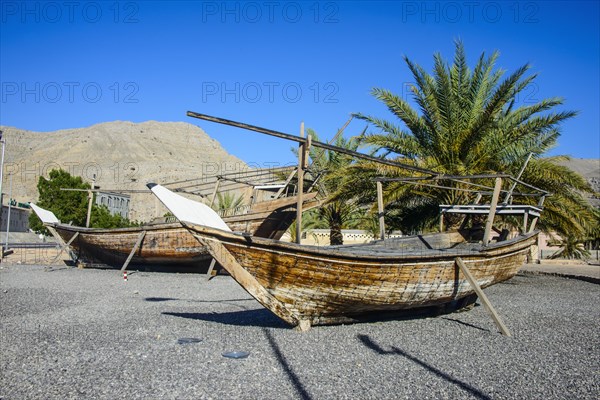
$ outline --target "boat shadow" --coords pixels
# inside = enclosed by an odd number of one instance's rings
[[[357,335],[360,342],[365,346],[376,353],[383,356],[394,355],[401,356],[430,372],[436,376],[454,385],[467,392],[475,398],[485,400],[491,399],[492,398],[480,390],[469,384],[458,379],[434,366],[395,346],[390,346],[389,350],[385,349],[373,340],[369,335]]]
[[[192,313],[180,312],[162,312],[163,315],[171,316],[216,323],[224,325],[241,326],[249,326],[276,329],[291,329],[290,326],[266,309],[255,309],[251,310],[245,310],[225,312]]]
[[[179,301],[183,301],[193,303],[223,303],[228,304],[226,303],[243,302],[251,302],[254,300],[250,298],[231,299],[223,300],[207,300],[185,299],[180,298],[160,297],[146,297],[143,301],[152,302],[156,302]],[[242,306],[235,304],[234,305],[243,309],[247,309]]]
[[[225,325],[242,326],[250,326],[268,328],[294,329],[266,308],[256,309],[249,309],[245,306],[235,302],[252,302],[252,299],[231,299],[215,301],[209,300],[192,300],[162,297],[146,297],[144,301],[153,302],[184,301],[192,303],[215,303],[226,304],[241,309],[237,311],[195,313],[175,312],[165,312],[161,314],[185,318],[213,322]],[[369,323],[404,320],[411,320],[444,316],[448,320],[482,330],[486,330],[455,319],[447,317],[468,310],[476,305],[477,296],[473,295],[462,299],[439,306],[432,306],[406,310],[384,311],[375,312],[367,315],[360,315],[350,316],[342,322],[333,325],[338,325],[346,323]]]

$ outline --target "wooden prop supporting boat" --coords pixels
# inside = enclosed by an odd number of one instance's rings
[[[402,310],[443,304],[464,298],[474,293],[473,287],[461,272],[456,260],[462,260],[480,287],[486,287],[513,277],[523,263],[531,245],[536,242],[538,232],[534,231],[506,241],[485,245],[471,241],[465,233],[453,232],[416,236],[380,241],[369,244],[320,248],[243,235],[195,222],[193,217],[184,213],[191,205],[183,205],[162,186],[150,184],[151,190],[230,274],[245,289],[264,306],[288,323],[304,330],[311,325],[348,322],[375,312]],[[200,213],[212,211],[201,203],[196,203]]]

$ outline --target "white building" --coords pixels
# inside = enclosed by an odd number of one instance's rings
[[[10,206],[10,232],[29,232],[29,216],[31,211],[26,208],[18,206]],[[2,205],[2,211],[0,228],[0,232],[6,232],[7,228],[9,205]]]
[[[125,218],[129,219],[129,212],[130,196],[121,193],[103,192],[97,192],[95,202],[98,205],[103,205],[107,207],[112,215],[118,214]]]

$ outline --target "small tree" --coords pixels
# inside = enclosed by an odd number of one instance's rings
[[[85,224],[87,213],[87,193],[80,191],[62,191],[61,188],[85,189],[90,189],[91,187],[88,183],[84,182],[81,177],[74,177],[64,170],[52,170],[49,174],[49,180],[40,175],[37,186],[39,195],[37,205],[53,212],[61,221],[81,226]],[[48,234],[48,232],[38,217],[33,212],[29,219],[29,224],[31,229],[37,232]]]
[[[92,187],[80,177],[71,176],[67,171],[60,169],[58,170],[52,170],[49,174],[49,179],[40,176],[37,185],[39,196],[36,204],[43,208],[50,210],[63,222],[72,224],[78,226],[84,226],[87,218],[88,196],[87,192],[83,191],[65,191],[60,188],[66,188],[88,190]],[[92,208],[91,221],[91,227],[102,228],[113,228],[133,226],[137,224],[119,215],[111,215],[106,206],[99,206],[94,204]],[[29,218],[29,226],[33,231],[48,234],[49,233],[40,220],[33,212]]]

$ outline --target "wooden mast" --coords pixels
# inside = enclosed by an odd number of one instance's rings
[[[307,151],[306,149],[307,143],[300,143],[298,153],[298,170],[297,172],[298,176],[297,195],[296,218],[296,242],[301,245],[302,221],[302,210],[304,183],[304,174],[305,162],[306,158],[305,156]],[[304,138],[304,122],[301,122],[300,132],[300,136]]]
[[[500,193],[502,184],[502,178],[498,177],[495,180],[495,185],[487,221],[486,222],[483,240],[483,245],[486,246],[489,244],[490,238],[494,217],[496,213],[496,209]]]
[[[434,176],[440,175],[435,171],[393,161],[368,155],[318,141],[312,141],[311,145],[317,147],[347,155],[386,165],[397,167],[424,174]],[[188,110],[187,116],[236,127],[261,133],[301,143],[306,143],[309,139],[280,132],[256,126],[234,121],[189,111]]]
[[[376,184],[377,189],[378,205],[379,234],[380,238],[382,240],[386,239],[385,238],[385,232],[384,211],[382,181],[377,181]]]

